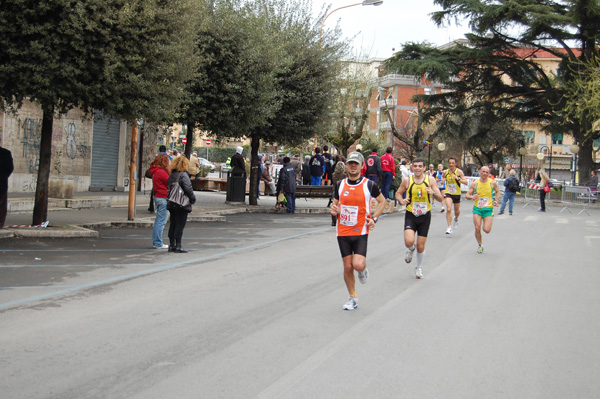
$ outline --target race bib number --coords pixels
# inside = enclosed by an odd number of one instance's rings
[[[452,194],[454,193],[458,193],[457,186],[456,184],[449,184],[448,183],[447,188],[448,193]]]
[[[427,213],[427,202],[413,202],[412,207],[412,213],[416,216],[421,216]]]
[[[340,213],[340,224],[346,226],[353,226],[357,225],[358,221],[358,206],[348,206],[342,205]]]
[[[485,208],[489,206],[489,197],[480,197],[478,198],[477,207],[480,208]]]

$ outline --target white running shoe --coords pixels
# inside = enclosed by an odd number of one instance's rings
[[[452,234],[453,232],[452,228],[450,227],[448,227],[445,233],[446,234]]]
[[[407,249],[407,251],[405,255],[405,262],[407,263],[411,263],[413,256],[415,248],[414,244],[412,247]]]
[[[353,310],[357,308],[357,298],[353,296],[350,296],[348,302],[343,306],[343,310]]]
[[[484,249],[482,245],[479,245],[478,250],[477,248],[477,253],[480,254],[482,254],[484,251]]]
[[[453,230],[459,229],[458,228],[458,219],[455,218],[453,222],[453,227],[452,225]]]
[[[361,273],[359,270],[358,275],[358,277],[361,284],[365,284],[366,283],[369,276],[369,273],[367,268],[365,268]]]
[[[161,245],[163,246],[153,246],[154,249],[167,249],[170,247],[166,244]]]
[[[421,279],[423,278],[422,269],[420,268],[415,268],[415,275],[416,279]]]

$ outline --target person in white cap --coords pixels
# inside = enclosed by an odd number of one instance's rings
[[[232,176],[246,176],[245,162],[242,155],[243,147],[239,146],[236,149],[236,153],[232,156],[230,166],[232,170]]]
[[[339,181],[335,187],[333,203],[330,211],[332,215],[337,216],[337,238],[343,262],[344,272],[344,279],[349,295],[347,303],[343,306],[343,310],[354,310],[359,306],[355,287],[354,271],[357,270],[359,280],[362,284],[366,283],[369,274],[366,265],[367,244],[369,231],[373,229],[384,209],[386,202],[377,185],[360,174],[364,161],[363,155],[358,152],[352,152],[348,157],[346,164],[347,177]],[[375,211],[371,214],[371,198],[376,198],[377,204]]]

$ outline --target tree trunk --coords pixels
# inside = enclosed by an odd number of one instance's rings
[[[48,206],[48,197],[49,179],[51,160],[51,150],[54,110],[54,106],[43,107],[43,116],[41,132],[40,153],[39,157],[38,174],[34,204],[32,225],[37,225],[41,224],[47,220]]]
[[[260,139],[252,136],[251,145],[251,165],[249,191],[249,205],[258,205],[257,195],[258,189],[258,184],[260,173],[258,154],[258,150],[260,145]]]
[[[192,152],[194,132],[195,121],[188,121],[187,124],[187,130],[186,137],[187,141],[185,146],[184,148],[184,152],[185,156],[189,159]]]

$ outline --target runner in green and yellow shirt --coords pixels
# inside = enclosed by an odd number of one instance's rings
[[[483,166],[480,170],[480,178],[471,184],[465,196],[468,200],[474,200],[473,215],[473,220],[475,228],[475,236],[479,246],[477,250],[479,254],[483,253],[482,236],[481,230],[483,224],[483,231],[487,234],[491,232],[493,221],[493,207],[499,205],[497,198],[500,192],[497,183],[488,176],[490,172],[488,166]]]

